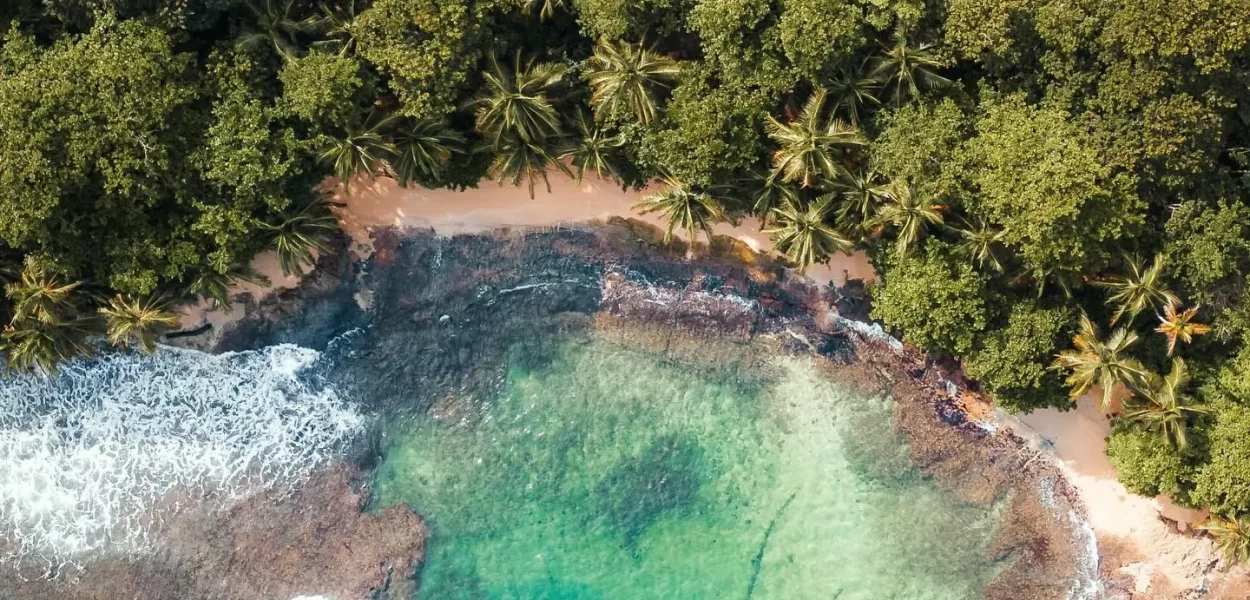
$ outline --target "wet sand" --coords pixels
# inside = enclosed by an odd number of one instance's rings
[[[1013,428],[1027,437],[1029,432],[1035,433],[1034,444],[1051,444],[1051,451],[1085,504],[1086,514],[1099,542],[1103,573],[1125,581],[1134,598],[1165,598],[1182,597],[1179,592],[1203,587],[1206,579],[1245,580],[1245,570],[1236,569],[1224,575],[1212,571],[1212,564],[1217,556],[1210,540],[1204,536],[1192,534],[1192,526],[1206,518],[1205,512],[1176,506],[1165,496],[1149,498],[1132,494],[1117,480],[1117,473],[1106,454],[1106,440],[1110,433],[1110,420],[1099,410],[1097,397],[1102,393],[1095,389],[1078,401],[1076,409],[1065,412],[1054,409],[1039,410],[1030,414],[1003,418],[1010,424],[1023,424]]]

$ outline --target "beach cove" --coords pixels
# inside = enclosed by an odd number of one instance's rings
[[[414,300],[412,285],[430,286],[433,272],[414,277],[416,265],[446,270],[435,289],[448,294],[447,285],[456,290],[452,297],[472,294],[500,299],[545,294],[559,303],[574,303],[546,316],[555,320],[542,328],[562,332],[539,347],[516,350],[516,342],[484,344],[494,347],[479,357],[477,349],[463,347],[449,353],[435,344],[419,362],[430,363],[431,373],[413,375],[424,387],[433,379],[438,392],[423,390],[407,407],[393,414],[395,425],[381,430],[384,437],[395,441],[372,443],[383,448],[378,474],[371,484],[376,495],[355,500],[377,507],[404,503],[422,517],[421,531],[427,531],[434,518],[432,542],[421,571],[436,591],[440,585],[456,585],[461,577],[471,576],[487,598],[595,597],[594,586],[618,586],[609,577],[597,584],[585,583],[586,574],[595,572],[641,580],[652,578],[659,585],[672,585],[673,574],[621,571],[612,561],[637,561],[644,548],[664,555],[665,536],[672,536],[672,542],[706,535],[722,540],[725,532],[719,533],[707,507],[699,507],[700,490],[729,485],[741,491],[744,485],[759,485],[724,478],[724,464],[753,464],[752,460],[776,465],[762,470],[797,469],[795,482],[812,485],[812,470],[787,461],[785,447],[798,443],[807,453],[831,443],[819,460],[824,469],[843,461],[843,470],[859,474],[824,490],[844,489],[834,497],[794,492],[784,497],[746,497],[746,505],[759,505],[760,514],[728,517],[734,522],[751,524],[740,532],[744,540],[731,549],[740,566],[725,571],[725,582],[691,580],[690,585],[706,585],[711,598],[721,593],[722,586],[756,589],[752,585],[765,564],[759,541],[768,542],[776,534],[778,547],[793,544],[809,554],[788,554],[789,560],[828,560],[837,554],[803,539],[803,536],[817,531],[815,539],[853,539],[856,531],[867,535],[856,557],[872,553],[882,537],[865,528],[862,518],[889,528],[889,523],[914,518],[916,512],[932,517],[918,541],[914,532],[886,535],[880,554],[872,554],[883,561],[874,571],[903,586],[893,593],[897,598],[925,597],[923,589],[946,589],[951,598],[1020,598],[1020,588],[1040,598],[1152,597],[1122,594],[1148,592],[1155,571],[1148,571],[1145,585],[1088,553],[1092,540],[1082,533],[1088,512],[1081,502],[1090,502],[1081,485],[1069,489],[1057,462],[1055,471],[1045,465],[1051,464],[1045,453],[1040,461],[1025,441],[1017,440],[1009,431],[985,437],[986,432],[1001,426],[1001,422],[970,423],[962,416],[954,427],[938,418],[967,396],[956,391],[953,395],[941,369],[931,369],[921,361],[882,380],[882,366],[909,363],[920,358],[901,355],[890,343],[858,333],[858,327],[840,321],[830,309],[837,301],[828,289],[814,288],[803,297],[799,320],[808,320],[805,325],[792,322],[775,331],[757,330],[759,305],[744,310],[743,300],[774,284],[785,272],[764,258],[742,266],[741,257],[752,255],[735,249],[736,242],[742,250],[767,250],[767,238],[742,227],[729,231],[714,253],[722,257],[683,258],[660,271],[664,276],[641,276],[629,267],[638,258],[608,260],[620,266],[596,273],[576,266],[573,273],[566,272],[570,265],[557,260],[558,267],[535,271],[522,257],[533,249],[564,246],[564,251],[586,259],[597,252],[586,248],[586,242],[569,242],[583,235],[585,220],[621,218],[613,211],[632,204],[632,198],[622,194],[607,209],[584,197],[568,214],[548,206],[529,222],[496,200],[474,201],[470,194],[464,207],[466,217],[447,208],[455,205],[457,192],[407,191],[383,180],[361,186],[370,208],[356,213],[354,195],[342,196],[344,229],[352,239],[352,251],[371,260],[368,267],[358,271],[353,260],[336,259],[302,282],[297,277],[279,281],[275,288],[239,290],[269,299],[245,304],[231,316],[216,315],[212,311],[192,317],[213,323],[212,350],[253,351],[279,342],[318,345],[308,331],[337,331],[328,345],[325,334],[318,343],[345,365],[359,359],[356,369],[341,366],[342,373],[358,372],[360,365],[377,363],[379,348],[391,347],[389,359],[411,361],[412,337],[394,336],[405,341],[397,347],[396,342],[379,342],[373,351],[355,326],[365,326],[367,330],[387,322],[394,324],[411,320],[424,333],[419,335],[448,335],[448,332],[457,332],[460,317],[447,307],[494,311],[488,299],[486,306],[473,306],[473,300]],[[640,438],[627,447],[634,449],[607,462],[624,461],[623,474],[613,475],[613,468],[593,467],[584,483],[562,493],[586,496],[569,508],[555,509],[532,496],[533,486],[544,479],[525,480],[515,482],[522,487],[509,492],[510,475],[531,467],[541,470],[528,475],[541,479],[544,459],[529,453],[513,456],[499,455],[493,459],[504,470],[492,475],[489,470],[482,475],[486,480],[464,479],[455,484],[436,483],[451,473],[472,472],[471,465],[455,464],[467,457],[491,455],[500,451],[492,446],[503,438],[514,438],[509,448],[534,435],[545,437],[551,425],[548,419],[564,413],[565,425],[579,420],[576,407],[527,406],[525,398],[590,396],[583,402],[610,389],[623,389],[611,381],[577,382],[577,374],[587,372],[623,373],[626,380],[654,380],[659,382],[673,378],[664,372],[674,362],[697,368],[709,379],[692,383],[709,391],[695,392],[686,381],[664,390],[653,390],[643,396],[674,394],[694,403],[685,412],[697,412],[700,402],[729,402],[746,407],[715,415],[708,431],[748,425],[753,418],[741,412],[758,413],[759,406],[774,403],[769,397],[801,398],[803,393],[794,390],[769,392],[770,371],[789,369],[788,379],[811,367],[782,357],[817,350],[817,357],[832,351],[827,344],[812,340],[813,334],[860,341],[848,342],[864,360],[848,366],[852,388],[866,389],[866,393],[821,388],[814,378],[809,386],[818,391],[813,404],[791,403],[785,412],[767,420],[808,420],[825,399],[847,398],[837,403],[860,415],[853,421],[855,428],[876,431],[870,437],[877,440],[899,440],[869,450],[847,447],[838,418],[810,432],[826,442],[784,442],[799,432],[784,427],[777,443],[776,459],[743,454],[743,448],[708,450],[675,437]],[[527,556],[545,536],[568,531],[569,526],[584,528],[598,522],[583,534],[588,541],[598,536],[609,536],[601,542],[624,553],[618,559],[586,547],[549,557],[558,564],[546,567],[552,581],[581,581],[590,587],[567,587],[565,582],[548,589],[516,587],[526,576],[508,570],[483,575],[473,564],[486,555],[483,552],[503,552],[503,556]],[[631,477],[640,477],[643,487],[653,487],[655,482],[685,479],[693,492],[663,486],[656,501],[628,501],[650,509],[619,513],[614,500],[591,500],[605,490],[617,490],[612,481],[621,481],[629,489]],[[402,385],[394,375],[399,371],[374,371],[379,389],[364,390],[351,388],[360,377],[347,377],[334,385],[347,398],[390,399],[384,403],[411,396],[416,384]],[[987,486],[980,472],[977,485],[968,484],[976,452],[961,447],[977,445],[971,439],[992,439],[984,456],[1012,455],[1014,467],[1000,466],[1002,475]],[[890,577],[893,564],[942,555],[946,550],[966,557],[934,564],[934,571],[920,569],[918,577],[937,577],[928,583]],[[510,530],[530,532],[508,543],[495,533],[471,533],[481,526],[456,515],[497,514]],[[632,244],[658,244],[658,233],[640,223],[637,227],[620,220],[601,236],[630,239]],[[846,576],[842,583],[824,583],[820,589],[846,589],[844,598],[876,598],[882,582]],[[1056,538],[1039,544],[1039,537],[1012,540],[1011,529],[1021,525],[1017,519],[1048,521]],[[829,514],[837,517],[826,525],[807,523],[794,530],[776,529],[777,520],[792,510],[797,514]],[[615,431],[617,424],[596,432],[593,422],[559,433],[576,438],[590,434],[628,440],[629,430]],[[798,587],[787,591],[761,584],[759,597],[805,597],[794,593],[815,581],[810,574],[789,580]],[[847,257],[835,265],[855,278],[872,277],[862,256]],[[626,411],[621,422],[652,422],[650,429],[662,432],[667,416]],[[506,429],[484,429],[457,443],[456,428],[479,422],[484,427],[498,422],[511,423]],[[354,317],[336,327],[326,321],[328,316],[367,308],[373,317]],[[700,534],[678,527],[682,514],[700,514]],[[477,323],[471,326],[470,339],[490,338],[497,328]],[[494,489],[504,494],[497,500],[458,495],[475,489]],[[572,520],[567,523],[534,518],[538,506]],[[598,290],[588,300],[559,299],[573,289]],[[394,565],[405,564],[396,556],[384,579],[387,587],[398,582]],[[461,235],[466,249],[429,235],[431,227],[437,236]],[[494,280],[497,270],[516,269],[511,284]],[[439,526],[465,533],[445,533],[457,542],[440,546]],[[601,314],[589,323],[567,316],[585,310]],[[483,198],[520,190],[485,188],[476,191]],[[952,447],[965,457],[950,465],[944,457]],[[576,511],[599,504],[606,513],[577,515]],[[824,572],[837,581],[836,573],[814,563],[805,572]],[[1058,509],[1055,490],[1072,490],[1061,495],[1071,508]],[[681,560],[683,541],[672,547],[675,552],[664,563]],[[854,505],[871,506],[876,516],[855,514]],[[737,276],[718,273],[726,264],[739,264]],[[641,588],[639,597],[664,593],[665,588]],[[1189,559],[1200,560],[1211,549],[1198,546]],[[659,339],[663,349],[659,362],[646,357],[655,351]],[[490,248],[488,260],[476,255],[484,241]],[[714,351],[724,341],[709,344],[709,340],[727,336],[730,346]],[[838,475],[815,476],[815,482],[839,481]],[[895,388],[907,380],[919,385],[905,392]],[[522,573],[534,565],[528,557],[516,566]],[[368,406],[366,412],[397,409],[394,406]],[[776,355],[781,362],[762,360],[752,354]],[[487,444],[451,452],[457,444]],[[554,462],[549,468],[553,473],[569,469]],[[485,276],[491,282],[484,288],[473,279]],[[1047,436],[1063,435],[1063,428],[1046,431]],[[943,434],[965,432],[943,443]],[[1027,476],[1015,469],[1043,469]],[[472,236],[504,228],[512,232]],[[430,533],[414,534],[423,545]],[[406,273],[395,272],[396,266],[410,265]],[[1060,546],[1070,548],[1059,556],[1052,553]],[[712,461],[706,454],[730,453]],[[470,262],[455,265],[453,254]],[[835,266],[822,273],[833,280]],[[676,529],[652,529],[657,522]],[[873,366],[877,373],[864,374],[863,367]],[[534,355],[542,357],[539,364],[547,365],[536,369]],[[508,510],[531,516],[509,517]],[[258,257],[257,265],[264,267],[267,256]],[[837,526],[838,518],[851,518],[845,525]],[[944,537],[955,530],[969,535]],[[391,200],[378,195],[389,188]],[[675,332],[661,324],[679,324]],[[846,490],[868,486],[848,496]],[[1133,563],[1149,565],[1139,555]],[[743,433],[749,437],[779,434]],[[411,306],[427,307],[411,314]],[[947,450],[926,449],[928,443]],[[482,372],[477,365],[495,365]],[[659,469],[659,475],[648,475],[649,469]],[[898,402],[899,397],[910,398],[912,403]],[[1173,572],[1157,569],[1164,578]],[[346,476],[358,480],[364,472]],[[1096,533],[1098,521],[1088,521]],[[852,581],[865,585],[858,592]],[[475,539],[491,540],[486,547]],[[467,281],[449,274],[465,274]],[[900,496],[897,490],[915,489]],[[599,464],[605,459],[593,459],[589,464]],[[387,507],[387,514],[402,515]],[[778,298],[768,293],[763,296],[776,301]],[[789,315],[797,306],[781,311]],[[1021,497],[1019,489],[1032,489]],[[604,522],[617,524],[604,530]],[[894,423],[884,431],[874,429]],[[630,369],[644,370],[629,376]],[[466,333],[451,333],[453,339]],[[1037,554],[1044,547],[1049,553]]]

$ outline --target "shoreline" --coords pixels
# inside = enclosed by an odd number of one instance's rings
[[[1250,576],[1240,567],[1221,574],[1213,569],[1216,556],[1210,539],[1184,533],[1204,515],[1171,504],[1166,498],[1145,498],[1128,493],[1118,482],[1104,450],[1109,423],[1089,402],[1080,402],[1074,411],[1041,410],[1028,415],[1000,415],[989,423],[1010,427],[1056,466],[1079,497],[1084,517],[1095,533],[1103,579],[1129,595],[1114,598],[1174,598],[1178,592],[1229,583],[1250,589]],[[579,185],[562,174],[553,174],[551,194],[540,190],[533,201],[522,188],[497,187],[485,180],[482,187],[461,191],[402,188],[389,178],[352,182],[349,191],[338,185],[332,187],[343,232],[351,238],[355,259],[365,258],[373,252],[374,235],[379,232],[429,229],[442,238],[505,229],[547,228],[601,221],[618,215],[662,227],[659,215],[637,215],[631,206],[655,188],[627,192],[614,185],[589,178]],[[827,265],[814,265],[806,275],[815,284],[844,284],[848,278],[874,279],[876,274],[861,251],[853,255],[838,255]],[[271,276],[271,287],[244,285],[231,293],[251,293],[256,301],[277,290],[298,286],[301,277],[282,278],[271,252],[257,256],[252,266]],[[758,221],[752,218],[735,225],[718,222],[714,233],[735,238],[756,252],[771,253],[771,241],[759,231]],[[194,306],[183,322],[211,323],[217,333],[244,316],[246,309],[240,304],[229,314]]]

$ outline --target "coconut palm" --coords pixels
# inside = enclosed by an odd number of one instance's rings
[[[780,208],[774,209],[776,226],[764,231],[772,235],[776,249],[797,265],[801,273],[810,265],[824,261],[835,252],[849,252],[854,244],[828,224],[826,220],[832,211],[834,200],[834,195],[826,195],[804,208],[796,202],[788,202]]]
[[[792,202],[796,203],[800,201],[799,192],[792,184],[771,176],[769,172],[762,172],[756,169],[744,183],[743,188],[752,191],[749,201],[753,202],[753,213],[759,216],[761,229],[767,229],[771,221],[775,209],[783,207]]]
[[[641,123],[648,124],[654,120],[657,110],[656,91],[671,86],[680,72],[680,65],[668,57],[651,50],[624,42],[615,42],[603,37],[597,44],[588,63],[586,78],[592,90],[591,102],[597,118],[602,119],[609,115],[618,115],[632,112]]]
[[[829,91],[834,99],[834,109],[843,111],[847,116],[852,124],[856,126],[860,125],[863,111],[869,106],[879,104],[880,100],[876,94],[882,82],[875,77],[862,75],[860,70],[841,69],[829,84]]]
[[[767,133],[780,147],[774,152],[773,167],[773,176],[788,182],[795,182],[807,187],[821,177],[833,179],[839,170],[834,151],[838,145],[862,145],[864,141],[857,128],[838,119],[824,117],[828,92],[821,87],[813,92],[797,115],[784,124],[769,115],[766,124]]]
[[[1183,311],[1179,310],[1176,302],[1169,301],[1164,308],[1164,313],[1158,316],[1161,323],[1155,331],[1164,334],[1168,340],[1168,356],[1172,355],[1178,339],[1187,343],[1191,343],[1194,336],[1203,335],[1211,332],[1211,328],[1204,324],[1198,323],[1193,321],[1200,307],[1195,306]]]
[[[688,238],[693,245],[699,231],[704,232],[710,244],[713,234],[712,223],[724,218],[723,210],[718,201],[705,192],[693,190],[684,184],[670,177],[665,179],[666,189],[659,193],[643,198],[634,208],[644,214],[655,212],[663,213],[667,220],[664,240],[667,244],[671,239],[674,230],[680,229],[686,232]]]
[[[465,137],[442,120],[431,120],[427,119],[399,128],[392,133],[393,142],[391,147],[394,157],[390,162],[393,171],[400,185],[406,187],[412,182],[422,178],[433,178],[437,177],[453,154],[464,154]]]
[[[1148,430],[1159,432],[1175,449],[1184,450],[1189,446],[1186,433],[1189,416],[1206,413],[1207,409],[1203,405],[1195,403],[1183,392],[1189,381],[1184,360],[1178,357],[1173,359],[1171,371],[1164,377],[1150,372],[1144,379],[1142,386],[1134,389],[1134,396],[1129,408],[1124,414],[1125,419],[1139,424]]]
[[[513,186],[520,186],[523,180],[527,182],[529,195],[533,200],[536,183],[541,179],[550,194],[551,188],[547,173],[549,167],[554,166],[572,177],[570,170],[551,153],[543,144],[526,141],[510,135],[502,138],[494,148],[484,148],[484,150],[493,150],[494,155],[490,168],[491,176],[502,185],[509,180]]]
[[[337,0],[334,6],[325,4],[321,5],[321,15],[316,24],[325,39],[313,42],[313,46],[336,52],[341,56],[351,55],[355,50],[356,40],[352,26],[360,12],[364,10],[364,0]]]
[[[981,269],[987,268],[998,273],[1004,272],[1004,266],[999,257],[999,253],[1007,233],[1006,229],[995,228],[983,219],[977,219],[970,223],[965,223],[964,227],[956,229],[961,238],[957,248]]]
[[[229,311],[232,305],[229,290],[230,286],[236,282],[245,282],[260,285],[265,285],[269,283],[268,279],[250,266],[242,263],[236,263],[231,265],[223,272],[212,266],[205,266],[195,273],[187,284],[186,289],[187,293],[196,296],[211,299],[215,305]]]
[[[1057,370],[1066,370],[1070,372],[1066,381],[1070,388],[1070,395],[1075,401],[1095,384],[1102,388],[1101,408],[1103,412],[1110,412],[1115,388],[1118,384],[1138,385],[1146,375],[1146,370],[1139,361],[1128,356],[1128,351],[1138,340],[1137,334],[1125,328],[1117,328],[1106,341],[1100,339],[1095,325],[1086,315],[1082,315],[1079,331],[1073,338],[1073,348],[1058,354],[1051,368]]]
[[[51,324],[63,321],[73,310],[74,292],[81,285],[77,282],[64,283],[55,276],[40,269],[28,267],[22,270],[19,280],[5,285],[5,293],[12,303],[12,322],[35,321]]]
[[[948,86],[952,81],[936,73],[944,64],[934,52],[935,45],[928,43],[912,44],[900,30],[895,34],[893,45],[885,48],[883,54],[873,59],[869,77],[880,80],[893,101],[897,104],[902,102],[909,97],[918,98],[922,91]]]
[[[576,123],[577,136],[565,147],[559,158],[569,158],[576,169],[576,180],[580,185],[587,170],[591,170],[601,179],[618,180],[618,174],[615,165],[614,154],[624,145],[624,141],[620,136],[610,135],[603,129],[598,127],[580,111]]]
[[[549,19],[554,16],[557,10],[563,10],[567,12],[571,7],[571,0],[521,0],[523,10],[527,13],[531,13],[538,12],[540,19],[544,20]]]
[[[262,228],[271,236],[271,242],[278,255],[279,263],[284,275],[303,274],[303,265],[311,265],[315,262],[313,252],[327,252],[329,238],[338,228],[337,218],[330,212],[324,202],[316,200],[296,211],[283,215],[281,221],[276,225],[261,223]]]
[[[1129,260],[1131,275],[1119,277],[1106,281],[1094,282],[1094,285],[1110,290],[1108,300],[1119,307],[1112,318],[1111,323],[1115,323],[1127,313],[1131,320],[1147,308],[1164,305],[1168,303],[1179,303],[1179,298],[1165,287],[1161,281],[1165,260],[1164,255],[1158,254],[1148,268],[1138,259]]]
[[[1228,516],[1212,514],[1206,521],[1197,528],[1210,534],[1215,541],[1216,547],[1221,551],[1226,567],[1243,564],[1250,561],[1250,517],[1233,514]]]
[[[506,136],[531,145],[540,144],[560,133],[559,116],[548,95],[549,90],[562,79],[565,70],[562,66],[551,63],[536,64],[533,60],[523,62],[518,52],[511,67],[503,65],[492,55],[488,60],[488,69],[483,73],[484,89],[468,106],[475,109],[477,128],[491,144],[498,146]]]
[[[157,338],[162,331],[177,327],[180,321],[179,316],[168,310],[169,304],[168,300],[161,296],[152,296],[144,300],[131,297],[124,297],[119,294],[110,299],[109,304],[99,309],[100,314],[104,317],[108,339],[115,346],[122,347],[133,343],[142,353],[152,353],[155,349]]]
[[[90,330],[90,322],[84,319],[68,318],[47,322],[36,319],[27,319],[10,323],[0,334],[0,351],[4,351],[9,367],[21,371],[40,371],[46,374],[54,373],[58,364],[73,357],[91,354],[92,350],[84,341]]]
[[[379,169],[385,169],[389,158],[394,154],[395,149],[385,138],[384,133],[395,121],[390,118],[377,120],[370,118],[363,125],[349,127],[342,137],[331,141],[319,155],[320,160],[331,167],[334,175],[345,187],[356,174],[364,174],[372,178]]]
[[[864,170],[843,171],[839,180],[843,202],[837,217],[840,222],[856,222],[862,227],[871,222],[878,210],[881,203],[887,196],[887,188],[879,174],[872,167]]]
[[[943,205],[931,203],[913,192],[907,181],[903,179],[896,179],[885,186],[883,190],[885,201],[880,205],[872,223],[873,227],[892,226],[896,231],[896,248],[899,256],[907,256],[911,250],[920,240],[929,226],[943,224]]]
[[[303,36],[311,35],[316,31],[318,20],[313,18],[297,18],[293,12],[297,4],[295,0],[263,0],[262,4],[252,1],[244,4],[251,11],[255,19],[254,25],[246,30],[237,40],[237,46],[254,48],[269,47],[283,60],[295,60],[300,54],[299,39]]]

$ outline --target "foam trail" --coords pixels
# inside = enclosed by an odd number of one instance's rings
[[[332,456],[345,441],[363,431],[364,421],[354,406],[341,400],[332,388],[304,376],[320,353],[287,344],[257,351],[216,355],[163,347],[153,355],[113,354],[69,363],[53,378],[34,375],[0,379],[0,544],[11,551],[0,560],[18,562],[35,557],[46,563],[51,575],[58,566],[102,551],[136,553],[150,546],[150,526],[171,508],[162,499],[171,491],[195,501],[208,496],[227,503],[260,489],[295,482]]]

